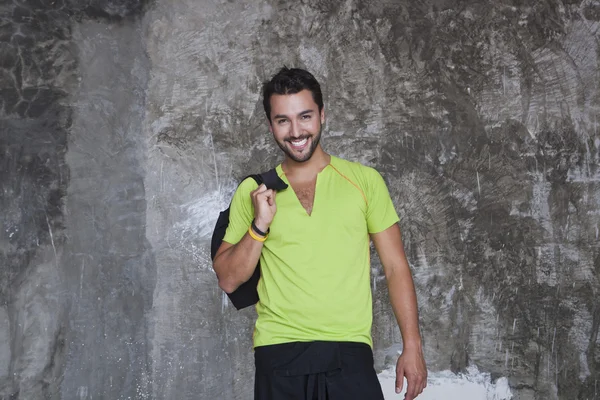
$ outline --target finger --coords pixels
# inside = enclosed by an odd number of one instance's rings
[[[250,195],[252,199],[256,199],[257,195],[258,195],[260,190],[260,185],[258,188],[250,192]]]
[[[255,200],[260,202],[264,201],[268,202],[270,197],[272,196],[273,191],[269,189],[268,189],[261,192],[257,192],[255,195]]]
[[[417,390],[418,385],[416,381],[414,376],[408,377],[407,375],[407,388],[405,398],[407,400],[413,400],[417,395]]]
[[[257,193],[255,200],[259,203],[264,202],[265,202],[270,206],[272,206],[274,201],[274,191],[271,189],[267,190],[263,191],[265,192]]]
[[[275,203],[276,191],[271,190],[271,193],[268,199],[269,206],[273,206]]]
[[[419,379],[415,388],[414,398],[415,397],[416,397],[422,393],[424,388],[424,381],[422,377],[419,377]]]
[[[422,393],[423,389],[422,382],[420,381],[418,381],[415,386],[414,389],[413,394],[415,398],[420,394]]]
[[[423,381],[421,377],[417,377],[413,387],[413,392],[412,394],[414,398],[415,398],[420,395],[423,391],[424,385],[423,386]]]
[[[404,370],[402,367],[398,367],[396,373],[396,388],[395,390],[397,394],[401,393],[402,389],[403,389],[404,379]]]
[[[411,382],[407,382],[407,386],[405,395],[404,399],[407,400],[412,400],[414,399],[413,390],[413,385]]]
[[[422,387],[422,383],[420,382],[416,384],[413,391],[413,397],[415,398],[419,396],[422,392],[423,388]]]
[[[260,184],[262,185],[259,185],[257,189],[254,192],[257,194],[259,194],[267,190],[267,188],[265,184]]]

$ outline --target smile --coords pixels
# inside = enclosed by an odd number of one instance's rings
[[[305,139],[297,140],[290,140],[291,147],[292,147],[299,150],[303,149],[306,145],[308,141],[308,138],[303,138]]]

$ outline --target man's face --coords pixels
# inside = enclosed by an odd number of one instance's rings
[[[304,162],[310,159],[319,144],[322,126],[324,122],[324,111],[319,112],[318,106],[314,101],[310,90],[303,90],[295,94],[283,95],[273,94],[270,99],[271,109],[271,121],[269,126],[275,140],[279,146],[290,159],[296,162]]]

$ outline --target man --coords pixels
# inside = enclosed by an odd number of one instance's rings
[[[371,330],[372,306],[370,283],[370,238],[374,243],[385,271],[392,306],[402,333],[403,351],[396,364],[396,393],[401,391],[405,376],[408,382],[406,399],[411,400],[421,393],[426,384],[427,374],[420,337],[414,284],[403,248],[397,215],[382,176],[374,169],[329,155],[321,148],[320,139],[325,116],[320,85],[306,70],[282,68],[263,88],[263,103],[271,133],[284,154],[284,162],[276,167],[279,177],[289,185],[287,189],[277,193],[248,179],[241,183],[232,200],[229,224],[224,240],[215,257],[213,264],[221,288],[229,294],[251,277],[260,258],[261,278],[258,285],[259,301],[256,306],[258,316],[254,333],[256,374],[255,383],[255,400],[323,399],[334,400],[371,400],[384,399],[373,365]]]

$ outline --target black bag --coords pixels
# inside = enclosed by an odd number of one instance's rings
[[[258,296],[257,287],[260,276],[260,261],[259,261],[250,279],[242,284],[233,292],[227,295],[237,310],[256,304],[259,300]],[[229,222],[230,207],[220,213],[214,229],[211,241],[211,257],[213,261],[216,254],[224,238]],[[268,189],[272,189],[278,191],[286,189],[288,186],[278,175],[274,168],[264,173],[249,176],[256,181],[258,185],[265,184]]]

